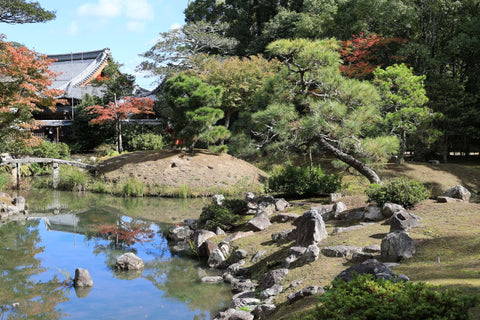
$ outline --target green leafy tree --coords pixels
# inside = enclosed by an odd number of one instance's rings
[[[56,18],[55,11],[49,11],[42,8],[38,2],[28,2],[25,0],[0,0],[0,22],[12,24],[19,24],[30,23],[45,22]]]
[[[355,169],[373,183],[378,183],[380,179],[376,172],[366,164],[364,159],[372,158],[374,154],[365,148],[367,144],[362,143],[367,137],[371,142],[375,138],[367,136],[368,128],[379,120],[379,96],[375,87],[369,83],[343,77],[339,70],[340,62],[338,50],[339,46],[338,42],[332,39],[312,41],[304,39],[295,40],[279,40],[270,44],[267,49],[271,54],[283,61],[287,70],[285,74],[290,85],[290,89],[300,115],[297,121],[296,130],[304,143],[314,143],[337,158]]]
[[[252,56],[247,58],[231,57],[222,57],[202,54],[198,56],[195,60],[194,70],[202,80],[211,85],[222,87],[223,91],[222,99],[219,108],[224,111],[225,127],[229,130],[231,122],[231,117],[236,113],[243,109],[247,109],[253,97],[262,87],[267,78],[273,76],[275,71],[279,70],[280,64],[274,60],[270,61],[260,56]]]
[[[183,145],[187,145],[192,152],[197,141],[202,140],[211,142],[217,139],[211,135],[216,132],[220,134],[220,130],[214,126],[217,121],[224,117],[223,110],[216,108],[220,105],[222,96],[222,88],[219,86],[212,86],[207,84],[197,77],[180,74],[166,81],[163,91],[164,105],[162,109],[162,114],[167,118],[176,139],[181,140]],[[222,130],[224,135],[226,132]]]
[[[196,55],[200,53],[221,54],[229,53],[238,42],[234,39],[225,36],[225,31],[228,26],[226,23],[212,24],[202,21],[188,23],[180,28],[173,29],[167,32],[160,33],[160,37],[156,44],[146,52],[141,55],[145,60],[136,68],[140,70],[146,71],[153,76],[157,76],[161,78],[167,77],[167,78],[180,71],[186,70],[192,67],[191,59]]]
[[[382,112],[389,131],[400,138],[400,146],[398,156],[402,159],[407,148],[407,137],[421,131],[423,134],[432,124],[437,116],[430,109],[424,106],[428,101],[424,84],[425,76],[414,76],[412,68],[407,67],[405,64],[389,66],[385,69],[377,68],[374,72],[375,77],[374,82],[379,89],[381,96]],[[432,143],[435,138],[438,134],[435,130],[431,130],[427,137],[431,140],[426,142]]]

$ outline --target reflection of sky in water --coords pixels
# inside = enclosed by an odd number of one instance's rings
[[[172,257],[161,231],[168,226],[151,222],[147,223],[156,234],[153,242],[134,245],[130,247],[144,260],[145,268],[142,275],[132,280],[124,280],[129,276],[116,274],[112,267],[115,257],[121,254],[121,250],[112,249],[109,241],[99,238],[88,238],[83,234],[88,225],[103,223],[93,219],[94,214],[85,213],[77,216],[55,216],[50,219],[42,219],[38,227],[41,241],[36,247],[44,247],[44,251],[36,255],[45,271],[32,277],[36,281],[46,282],[57,276],[61,281],[65,279],[61,272],[67,271],[73,278],[76,268],[84,268],[88,270],[93,279],[94,285],[90,292],[83,293],[85,297],[79,298],[74,288],[65,289],[68,301],[58,304],[57,308],[64,314],[68,314],[67,319],[132,319],[136,318],[163,319],[209,319],[214,316],[218,309],[224,307],[231,297],[230,289],[225,285],[211,285],[198,283],[202,272],[197,260]],[[121,216],[99,211],[96,215],[105,215],[107,223]],[[122,216],[122,220],[127,223],[131,222],[132,218]]]

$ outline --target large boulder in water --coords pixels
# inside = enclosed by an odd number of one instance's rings
[[[143,269],[144,265],[143,260],[135,255],[134,253],[129,252],[117,257],[115,267],[116,270],[138,270]]]
[[[78,268],[75,270],[74,285],[76,287],[92,287],[93,285],[93,281],[87,269]]]

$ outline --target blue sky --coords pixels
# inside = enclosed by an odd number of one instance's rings
[[[17,41],[38,52],[46,54],[55,54],[99,50],[107,47],[111,49],[114,60],[125,65],[121,71],[136,75],[138,84],[147,89],[153,89],[155,85],[153,84],[154,78],[146,78],[142,75],[135,72],[135,67],[143,60],[138,55],[148,50],[158,38],[159,32],[165,32],[184,23],[184,12],[189,0],[37,0],[43,8],[56,11],[57,16],[55,20],[44,23],[18,25],[0,24],[0,33],[5,34],[8,41]]]

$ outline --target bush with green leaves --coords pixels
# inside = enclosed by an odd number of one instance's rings
[[[222,205],[220,205],[213,203],[202,208],[202,212],[200,216],[200,222],[206,223],[208,221],[206,227],[211,230],[215,230],[218,226],[219,227],[225,230],[229,230],[237,223],[241,220],[243,215],[245,215],[248,210],[246,201],[239,199],[224,199]]]
[[[401,178],[396,178],[389,181],[383,185],[377,184],[371,184],[365,192],[368,197],[368,202],[375,201],[380,207],[389,202],[399,204],[407,208],[411,208],[416,204],[426,199],[430,196],[430,192],[421,182],[403,177]]]
[[[89,174],[85,170],[78,168],[64,165],[60,167],[60,178],[58,188],[62,190],[73,191],[84,191],[87,189],[87,185],[89,180]]]
[[[130,149],[135,150],[133,151],[140,150],[144,151],[147,150],[159,150],[163,149],[164,146],[163,137],[160,135],[152,133],[148,133],[144,134],[141,134],[133,137],[129,142]]]
[[[312,170],[308,167],[300,167],[289,165],[287,165],[271,176],[269,180],[269,187],[270,191],[276,192],[291,196],[320,195],[337,192],[341,187],[341,176],[334,174],[325,174],[319,166],[312,168]]]
[[[469,318],[467,310],[478,303],[478,297],[471,295],[463,295],[457,290],[444,290],[439,287],[420,282],[416,283],[410,282],[394,282],[390,280],[376,279],[371,275],[361,275],[348,282],[339,279],[334,281],[331,287],[327,287],[325,294],[319,297],[320,303],[314,310],[298,315],[293,319],[312,320],[326,319],[331,320],[365,320],[369,319],[402,320],[424,320],[428,319],[461,320]]]

